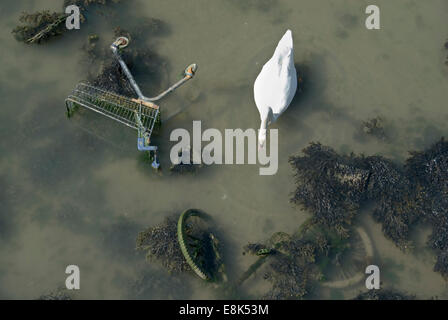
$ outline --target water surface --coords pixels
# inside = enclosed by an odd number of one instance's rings
[[[220,298],[220,292],[189,275],[171,276],[156,265],[146,263],[143,256],[134,250],[137,232],[159,223],[167,216],[191,207],[198,207],[213,215],[225,236],[227,264],[231,278],[241,274],[252,261],[241,256],[241,249],[247,242],[262,241],[275,231],[294,232],[310,214],[293,207],[288,202],[294,187],[288,156],[301,150],[311,141],[319,141],[339,151],[383,155],[398,161],[405,159],[409,150],[422,149],[446,134],[448,73],[443,63],[446,55],[443,44],[446,37],[447,3],[441,0],[421,1],[380,1],[382,30],[369,32],[364,26],[366,1],[220,0],[131,0],[120,8],[121,15],[114,8],[92,18],[81,29],[43,46],[27,46],[14,40],[10,32],[17,23],[20,12],[47,9],[60,10],[62,1],[17,1],[0,4],[1,29],[0,78],[0,297],[32,299],[64,285],[66,265],[75,264],[81,268],[81,290],[75,294],[75,298],[187,298]],[[193,62],[199,65],[198,76],[161,103],[164,114],[180,113],[165,123],[161,134],[156,140],[161,149],[162,165],[169,166],[169,134],[175,128],[192,129],[192,120],[202,120],[202,128],[258,128],[260,119],[252,97],[252,84],[262,65],[272,54],[277,42],[288,28],[293,31],[296,63],[305,70],[306,91],[297,96],[288,110],[273,127],[279,129],[279,170],[275,176],[258,176],[258,165],[206,167],[196,176],[157,175],[139,162],[133,131],[88,112],[81,112],[69,120],[65,117],[63,101],[79,80],[87,78],[81,48],[89,34],[96,33],[106,41],[112,41],[112,28],[142,17],[156,17],[165,23],[168,31],[162,35],[148,37],[139,44],[151,47],[165,63],[153,85],[141,87],[147,95],[177,80],[184,67]],[[373,240],[378,263],[383,273],[383,284],[425,298],[433,297],[448,298],[446,283],[432,268],[435,257],[425,246],[427,233],[422,228],[416,232],[417,245],[414,253],[404,254],[382,235],[381,228],[366,212],[360,220]],[[390,143],[360,139],[358,131],[361,121],[381,115],[393,130]],[[318,298],[348,298],[362,290],[360,286],[343,292],[324,290]]]

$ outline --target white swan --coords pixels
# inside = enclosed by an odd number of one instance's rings
[[[297,75],[294,63],[293,41],[291,30],[287,30],[283,37],[279,42],[271,59],[263,66],[262,70],[256,79],[254,85],[254,99],[260,114],[261,122],[260,128],[258,136],[259,142],[259,147],[263,148],[266,141],[267,126],[272,123],[287,109],[293,98],[297,89]]]

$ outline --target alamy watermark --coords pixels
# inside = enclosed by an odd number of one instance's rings
[[[208,165],[217,164],[224,164],[228,165],[237,164],[258,164],[262,166],[259,170],[259,175],[275,175],[278,169],[278,129],[270,129],[269,155],[266,147],[258,147],[257,137],[257,133],[255,129],[224,129],[224,139],[222,134],[218,129],[212,128],[207,129],[202,132],[201,121],[193,121],[193,138],[191,139],[190,132],[183,128],[179,128],[172,131],[169,140],[179,142],[171,148],[170,155],[171,162],[174,164],[191,164],[191,159],[193,164],[204,164]],[[207,142],[206,146],[202,147],[202,142]],[[190,154],[191,146],[192,141],[192,155]]]
[[[381,29],[380,24],[380,9],[378,6],[374,5],[370,5],[366,7],[365,13],[369,15],[365,21],[365,25],[368,30],[377,30]]]
[[[69,31],[74,29],[79,30],[80,28],[80,10],[78,6],[74,5],[70,5],[66,7],[65,12],[65,13],[69,15],[66,19],[66,27]]]
[[[368,5],[365,10],[365,13],[369,15],[365,21],[365,25],[368,30],[380,30],[380,8],[376,5]],[[80,8],[76,5],[70,5],[65,8],[65,13],[69,15],[66,20],[66,26],[69,31],[75,29],[80,30]]]
[[[369,290],[376,289],[376,290],[380,289],[380,270],[378,266],[374,265],[370,265],[366,267],[365,273],[369,275],[366,279],[365,284],[366,288]]]
[[[66,279],[65,284],[67,289],[70,290],[79,290],[80,288],[80,270],[78,266],[76,265],[70,265],[66,267],[65,273],[69,275]]]

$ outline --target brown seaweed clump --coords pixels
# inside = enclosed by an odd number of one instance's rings
[[[360,207],[369,201],[374,202],[375,206],[373,215],[377,221],[382,223],[384,234],[403,250],[409,246],[409,227],[419,219],[419,211],[415,199],[415,190],[412,182],[405,174],[403,169],[389,160],[378,156],[365,157],[352,154],[348,156],[338,154],[332,149],[317,143],[313,143],[303,150],[304,156],[292,156],[289,161],[295,171],[295,175],[297,187],[292,197],[291,202],[302,205],[313,213],[313,223],[333,228],[341,235],[348,236],[348,230],[353,218],[357,214]]]
[[[98,75],[90,81],[93,85],[93,86],[101,88],[108,91],[113,92],[120,95],[131,97],[136,97],[136,94],[129,82],[126,76],[122,70],[119,63],[116,61],[111,61],[108,63],[103,63],[100,70]],[[125,59],[124,62],[129,63],[129,59]]]
[[[186,260],[182,252],[177,235],[179,215],[166,218],[161,225],[155,227],[151,227],[146,230],[139,233],[136,242],[136,249],[145,251],[147,260],[154,262],[160,262],[162,266],[170,272],[177,272],[192,271],[191,267]],[[222,258],[220,241],[212,232],[209,223],[210,222],[192,215],[185,223],[185,228],[184,243],[196,265],[209,275],[209,279],[216,282],[225,281],[226,277]]]
[[[350,238],[343,238],[332,229],[321,226],[314,225],[309,221],[303,224],[298,232],[291,236],[282,232],[276,232],[266,243],[250,243],[244,247],[244,253],[249,253],[260,258],[244,273],[239,282],[240,285],[254,274],[258,274],[271,283],[270,289],[261,296],[266,299],[303,299],[316,292],[319,287],[340,288],[349,287],[365,279],[365,266],[370,264],[373,256],[373,249],[367,236],[361,228],[352,228]]]
[[[365,159],[370,168],[370,175],[367,193],[367,199],[373,202],[374,206],[373,216],[375,220],[381,223],[383,232],[387,238],[391,239],[400,249],[404,250],[410,248],[410,228],[418,222],[421,217],[421,213],[417,201],[416,190],[412,181],[405,173],[402,167],[385,158],[377,156],[373,156]]]
[[[397,291],[384,289],[380,289],[378,290],[370,290],[366,292],[361,293],[353,300],[414,300],[416,296],[410,295],[408,295]]]
[[[173,216],[165,219],[161,225],[149,228],[139,233],[136,242],[136,249],[145,251],[147,260],[160,262],[169,272],[181,272],[191,270],[182,253],[178,242],[177,233],[177,226],[178,216]]]
[[[63,12],[51,12],[47,10],[30,14],[25,12],[19,17],[19,21],[23,24],[14,28],[12,32],[16,40],[30,44],[36,43],[40,44],[54,37],[63,35],[62,34],[66,31],[65,22],[68,15],[64,13],[67,6],[71,5],[75,5],[79,7],[81,11],[80,14],[80,22],[82,23],[86,21],[85,13],[88,7],[93,4],[106,5],[121,2],[121,0],[65,0],[63,4]]]
[[[291,200],[293,203],[300,204],[311,211],[313,215],[313,223],[334,228],[340,235],[345,233],[359,207],[368,202],[374,205],[373,217],[382,224],[383,233],[401,249],[405,250],[411,247],[410,229],[419,222],[429,223],[434,228],[429,240],[429,246],[436,251],[437,261],[433,269],[448,279],[448,143],[443,138],[425,151],[411,153],[404,166],[396,164],[389,160],[379,156],[366,157],[353,155],[347,156],[338,155],[333,149],[313,143],[304,150],[304,156],[295,156],[290,158],[290,162],[295,170],[297,188]]]
[[[62,35],[65,30],[65,23],[66,15],[63,13],[51,12],[47,10],[30,14],[25,12],[20,16],[19,21],[23,24],[14,28],[12,32],[17,41],[28,43],[40,43],[53,37]]]
[[[320,279],[322,275],[319,269],[315,263],[318,256],[324,254],[328,251],[328,243],[324,237],[315,237],[312,241],[299,236],[291,236],[285,233],[280,232],[274,234],[265,244],[259,243],[252,243],[245,246],[244,253],[248,253],[259,256],[259,260],[252,265],[240,279],[239,284],[241,284],[259,269],[263,275],[263,279],[271,283],[270,289],[263,294],[262,298],[270,300],[301,299],[311,290],[313,282]]]
[[[418,190],[420,209],[426,221],[432,225],[433,231],[429,239],[429,246],[436,251],[437,261],[434,268],[435,271],[440,273],[446,278],[448,278],[448,143],[443,138],[428,149],[422,152],[413,152],[411,157],[406,161],[406,168],[409,176],[415,177]]]
[[[297,187],[291,199],[292,203],[301,205],[313,212],[313,222],[319,224],[329,227],[333,227],[339,234],[347,236],[347,228],[360,206],[361,202],[366,199],[370,172],[365,160],[352,155],[348,156],[340,156],[334,150],[329,147],[325,147],[318,143],[313,143],[303,150],[304,156],[293,156],[288,160],[295,171],[295,178]]]

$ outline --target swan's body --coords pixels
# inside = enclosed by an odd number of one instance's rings
[[[254,99],[260,114],[261,122],[259,133],[259,145],[262,149],[266,140],[267,126],[272,123],[287,109],[293,98],[297,89],[297,75],[294,63],[294,58],[292,34],[290,30],[287,31],[279,42],[272,57],[263,67],[254,84]]]

